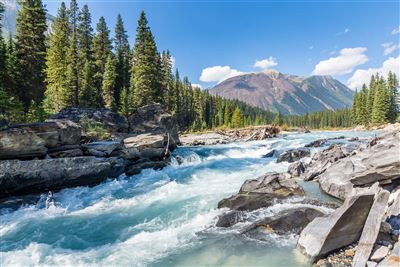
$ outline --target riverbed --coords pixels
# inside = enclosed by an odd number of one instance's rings
[[[285,172],[290,163],[276,163],[276,158],[261,157],[273,149],[280,150],[301,147],[315,139],[341,136],[365,138],[373,136],[374,132],[359,132],[351,131],[329,132],[325,131],[305,134],[290,134],[261,141],[197,147],[181,147],[174,151],[174,156],[180,155],[184,160],[181,165],[173,158],[171,165],[159,171],[145,169],[141,174],[129,177],[123,176],[115,180],[109,180],[94,187],[81,187],[66,189],[51,195],[45,194],[35,204],[27,204],[17,209],[6,208],[0,204],[0,258],[1,266],[31,266],[35,265],[62,266],[212,266],[309,266],[308,262],[295,248],[297,236],[291,235],[280,236],[266,233],[262,240],[245,237],[239,234],[245,223],[240,223],[231,228],[223,229],[214,226],[218,216],[227,210],[217,209],[218,201],[237,192],[244,181],[272,171]],[[280,210],[294,206],[290,203],[300,200],[293,198],[284,203],[252,212],[249,216],[255,220],[275,213]],[[308,196],[331,201],[331,199],[319,191],[318,184],[314,182],[307,183],[301,182]],[[347,139],[338,139],[333,142],[344,143]]]

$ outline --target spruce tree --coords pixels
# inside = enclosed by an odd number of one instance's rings
[[[164,108],[168,111],[171,111],[173,106],[173,102],[174,96],[173,98],[172,83],[173,80],[172,75],[172,59],[169,51],[168,50],[162,52],[161,59],[162,81],[162,87],[164,98],[163,104]]]
[[[117,75],[115,85],[115,95],[114,97],[116,100],[119,106],[120,94],[124,87],[125,88],[129,88],[129,84],[130,76],[129,78],[130,66],[130,49],[128,39],[122,18],[120,14],[118,14],[117,21],[115,29],[115,35],[114,39],[116,56],[116,65]]]
[[[114,93],[115,87],[116,77],[117,77],[115,65],[115,61],[111,53],[108,57],[105,67],[104,77],[103,78],[102,89],[105,106],[105,107],[115,111],[117,110],[117,106],[115,100],[115,91]]]
[[[4,90],[10,95],[16,97],[17,97],[17,86],[16,82],[17,68],[17,63],[15,49],[15,44],[11,34],[10,32],[5,45],[5,73],[3,85]]]
[[[283,124],[283,120],[282,115],[278,110],[278,112],[275,117],[273,123],[274,124],[280,126]]]
[[[244,126],[244,119],[243,114],[240,108],[238,107],[236,107],[233,113],[232,118],[232,127],[235,128],[239,128]]]
[[[95,81],[96,93],[98,97],[96,102],[96,106],[99,107],[103,106],[102,92],[103,76],[105,70],[105,66],[109,55],[111,52],[112,46],[111,41],[109,37],[109,30],[105,21],[104,17],[101,17],[97,25],[96,29],[96,33],[93,39],[93,46],[95,65],[96,69],[93,77],[94,77]]]
[[[47,28],[46,19],[46,12],[43,5],[42,0],[24,0],[20,2],[20,9],[17,18],[16,45],[17,71],[17,83],[19,88],[18,95],[28,109],[31,100],[41,103],[45,90],[45,78],[44,74],[46,53],[45,34]]]
[[[91,26],[91,15],[88,6],[84,5],[81,10],[79,17],[78,35],[79,51],[79,74],[80,88],[79,105],[86,107],[92,107],[96,106],[97,100],[96,84],[93,77],[95,73],[95,67],[93,53],[93,30]]]
[[[388,110],[388,114],[387,118],[389,122],[394,123],[396,120],[398,113],[398,103],[397,105],[398,97],[398,88],[399,84],[397,79],[396,74],[390,71],[388,74],[387,84],[388,96],[388,102],[389,106]]]
[[[68,67],[67,58],[69,42],[69,21],[65,4],[63,2],[58,10],[58,14],[53,24],[53,28],[52,33],[49,38],[49,48],[46,55],[46,81],[47,85],[45,93],[45,98],[44,105],[47,112],[54,113],[59,111],[59,110],[68,106],[69,94],[69,87],[67,81],[67,76],[66,76]]]
[[[133,53],[133,64],[131,73],[135,91],[134,92],[135,106],[136,108],[150,103],[161,102],[162,98],[161,81],[161,71],[160,60],[155,41],[148,24],[144,11],[142,11],[138,22],[136,38]]]
[[[388,112],[388,108],[387,95],[384,85],[381,81],[378,81],[375,87],[374,103],[373,104],[371,116],[371,122],[374,124],[382,124],[387,122],[386,117]]]

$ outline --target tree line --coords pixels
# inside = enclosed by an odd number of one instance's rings
[[[230,127],[240,127],[249,125],[270,123],[274,119],[274,114],[238,101],[224,99],[192,86],[187,77],[181,79],[178,69],[174,70],[172,57],[168,51],[159,52],[145,14],[141,12],[137,26],[135,43],[131,49],[122,17],[118,15],[114,31],[114,36],[110,37],[110,31],[104,17],[100,18],[93,30],[91,14],[87,5],[80,8],[76,0],[71,1],[69,7],[61,3],[49,34],[47,34],[46,13],[42,0],[21,0],[17,20],[16,34],[4,40],[1,33],[1,19],[4,8],[0,1],[0,117],[13,122],[41,120],[67,107],[108,108],[127,117],[142,106],[153,103],[161,103],[165,110],[176,115],[181,130],[199,130],[223,126]]]
[[[386,80],[383,76],[378,74],[372,75],[368,87],[364,84],[360,91],[356,91],[354,95],[352,108],[347,108],[334,111],[329,110],[307,114],[303,116],[287,116],[279,120],[280,124],[285,124],[292,127],[327,128],[351,127],[358,125],[370,126],[388,123],[393,123],[400,120],[399,115],[399,93],[398,91],[399,83],[395,73],[389,72]]]

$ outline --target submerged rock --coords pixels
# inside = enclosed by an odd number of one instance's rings
[[[15,160],[8,160],[0,161],[0,199],[12,195],[20,195],[44,192],[51,190],[58,190],[66,187],[87,186],[98,184],[108,178],[116,178],[124,172],[125,164],[124,160],[116,158],[100,159],[93,157],[76,157],[72,158],[65,158],[23,161]]]
[[[298,148],[296,149],[291,149],[284,152],[278,156],[277,160],[278,164],[280,162],[286,162],[284,161],[291,163],[296,161],[304,157],[310,156],[310,150],[307,148]]]
[[[368,193],[370,194],[357,195],[347,199],[343,205],[328,216],[316,218],[301,232],[298,242],[298,246],[306,255],[310,257],[313,262],[324,257],[331,252],[350,244],[358,240],[362,232],[366,220],[374,200],[374,193]]]
[[[273,233],[282,235],[291,233],[298,234],[313,220],[317,217],[320,217],[326,214],[318,209],[314,208],[306,207],[300,207],[281,211],[273,216],[262,219],[254,223],[243,231],[242,234],[250,235],[251,236],[258,235],[258,231],[260,230],[263,232]]]
[[[304,191],[294,180],[290,179],[290,175],[285,173],[268,173],[256,179],[247,180],[242,186],[238,194],[222,200],[218,204],[218,208],[229,208],[235,210],[246,210],[250,211],[269,206],[276,200],[282,199],[291,196],[295,196],[304,195]]]

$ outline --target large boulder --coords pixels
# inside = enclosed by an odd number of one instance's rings
[[[163,168],[167,166],[167,162],[163,161],[155,161],[143,159],[142,159],[127,166],[125,170],[126,175],[130,176],[133,175],[139,174],[143,169],[153,169],[158,170]]]
[[[173,149],[180,143],[178,132],[178,125],[175,117],[170,114],[165,112],[160,104],[151,104],[140,108],[133,114],[128,118],[129,125],[129,129],[130,133],[137,134],[145,134],[149,133],[153,135],[161,135],[166,136],[166,139],[169,139],[169,147]]]
[[[259,229],[263,232],[273,233],[282,235],[291,233],[298,234],[313,220],[317,217],[320,217],[326,215],[320,210],[315,208],[307,207],[298,207],[285,210],[283,210],[272,216],[257,221],[245,229],[241,234],[245,233],[249,235],[258,235]]]
[[[160,160],[166,157],[169,153],[168,146],[168,137],[163,135],[149,134],[141,134],[134,136],[130,137],[123,140],[124,149],[130,151],[137,150],[138,156],[139,158],[143,158]]]
[[[94,157],[76,157],[70,158],[49,159],[25,161],[13,160],[6,160],[0,161],[0,199],[12,195],[21,195],[45,192],[51,190],[58,190],[66,187],[87,186],[98,184],[108,178],[116,178],[124,172],[125,164],[124,160],[116,158],[98,159]]]
[[[229,208],[235,210],[245,210],[249,211],[258,209],[263,207],[267,207],[273,204],[275,200],[280,200],[292,196],[304,195],[303,189],[292,179],[290,179],[290,175],[286,173],[268,173],[256,179],[247,180],[242,186],[238,194],[222,200],[218,204],[218,208]]]
[[[298,148],[294,149],[291,149],[284,152],[278,156],[277,161],[278,163],[283,162],[287,162],[291,163],[301,159],[301,158],[310,156],[310,149],[306,148]]]
[[[28,128],[20,128],[18,129],[11,129],[4,131],[0,131],[0,159],[30,158],[37,157],[42,157],[46,155],[47,151],[46,142],[31,130]]]
[[[110,132],[128,132],[129,125],[126,118],[108,109],[102,108],[83,108],[74,107],[68,108],[62,110],[58,113],[51,116],[51,119],[67,119],[79,124],[81,124],[83,120],[87,119],[96,122],[100,123]]]
[[[396,130],[385,134],[373,140],[366,146],[362,146],[347,157],[343,158],[329,166],[324,173],[318,176],[318,180],[320,184],[321,189],[327,193],[343,200],[352,193],[354,187],[363,187],[368,186],[376,182],[383,184],[389,184],[400,178],[400,159],[399,155],[400,147],[400,130]]]
[[[309,181],[326,171],[326,169],[330,166],[335,162],[347,156],[347,154],[342,150],[342,146],[335,144],[315,154],[314,155],[309,163],[306,165],[304,173],[302,176],[303,180]]]
[[[351,244],[359,239],[363,229],[364,225],[374,201],[374,194],[373,192],[353,196],[347,199],[342,206],[329,215],[324,217],[320,217],[315,219],[309,224],[304,229],[301,233],[298,242],[298,246],[306,255],[310,257],[313,262],[325,256],[331,252]]]

